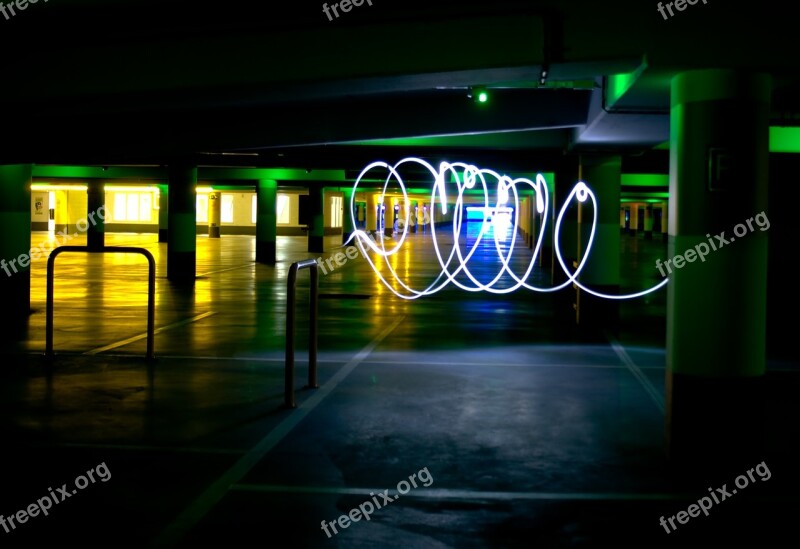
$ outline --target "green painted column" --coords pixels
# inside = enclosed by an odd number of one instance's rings
[[[529,211],[530,221],[529,223],[531,235],[529,239],[529,247],[532,251],[534,249],[539,235],[538,231],[540,230],[539,218],[539,214],[537,210],[537,198],[535,194],[532,194],[529,198]]]
[[[21,165],[0,165],[0,241],[0,293],[3,297],[3,311],[9,320],[10,332],[3,333],[14,338],[23,337],[27,327],[27,322],[30,312],[30,265],[31,255],[36,260],[37,252],[31,249],[31,200],[30,187],[32,180],[32,166],[27,164]]]
[[[309,187],[309,214],[310,222],[308,232],[308,252],[319,253],[324,252],[324,187],[321,185],[314,185]]]
[[[209,238],[220,238],[221,214],[221,193],[217,191],[211,191],[208,196],[208,234]]]
[[[667,295],[667,357],[666,430],[669,458],[674,465],[698,472],[750,466],[763,458],[763,377],[765,372],[767,233],[761,228],[767,219],[768,135],[771,89],[770,76],[722,70],[696,70],[675,75],[671,84],[670,182],[669,240],[663,270],[670,278]]]
[[[578,201],[573,199],[562,220],[558,243],[553,242],[551,249],[552,258],[550,263],[553,283],[559,283],[568,278],[559,264],[556,256],[554,246],[558,244],[565,264],[573,271],[572,262],[576,259],[578,251]],[[580,179],[580,171],[579,158],[576,154],[563,157],[555,173],[555,179],[551,195],[551,212],[552,218],[549,222],[551,231],[551,240],[554,239],[556,221],[566,199]]]
[[[89,250],[96,251],[102,249],[105,245],[105,224],[104,220],[105,214],[105,181],[98,179],[91,179],[87,181],[87,221],[92,221],[87,224],[86,234],[87,238],[87,246]]]
[[[548,197],[548,209],[541,214],[541,220],[544,227],[544,233],[538,264],[545,272],[552,274],[553,263],[555,258],[553,244],[554,226],[557,215],[557,207],[554,206],[555,194],[555,175],[546,178]],[[543,197],[537,196],[537,200],[543,200]]]
[[[275,265],[277,258],[277,196],[278,184],[276,180],[258,180],[256,189],[257,197],[256,240],[256,263]]]
[[[353,189],[350,187],[345,187],[341,189],[343,193],[343,224],[342,243],[344,244],[351,236],[356,229],[356,218],[355,220],[352,215],[356,215],[355,208],[355,204],[353,204],[351,210],[351,202],[353,199]]]
[[[553,241],[553,247],[549,250],[550,258],[551,281],[554,286],[561,284],[569,278],[558,261],[555,251],[555,245],[559,246],[563,260],[570,272],[574,272],[573,262],[578,258],[578,200],[573,198],[561,222],[558,243],[554,238],[556,221],[566,199],[580,179],[580,164],[578,154],[567,154],[561,160],[555,172],[553,193],[551,193],[552,217],[550,224],[550,235],[545,237]],[[577,295],[571,284],[554,294],[554,302],[555,324],[564,336],[570,333],[576,328],[576,315]]]
[[[376,192],[371,191],[367,191],[366,195],[367,199],[366,214],[366,228],[367,232],[374,233],[379,231],[378,218],[378,210],[377,212],[378,205]]]
[[[639,228],[639,203],[631,203],[630,214],[630,236],[638,236]]]
[[[164,184],[159,184],[159,219],[158,242],[169,242],[169,186]]]
[[[169,187],[169,230],[167,276],[170,281],[180,284],[194,284],[196,275],[196,199],[197,167],[180,163],[169,165],[168,169]]]
[[[644,206],[645,219],[644,220],[644,238],[647,240],[652,240],[653,236],[653,225],[654,221],[653,216],[653,203],[646,203]]]
[[[596,219],[595,235],[587,260],[579,279],[581,283],[592,289],[605,294],[616,295],[620,293],[620,238],[619,221],[621,174],[621,156],[609,156],[583,155],[581,159],[581,178],[595,194],[597,201],[597,212],[588,201],[579,205],[579,257],[583,258],[591,234],[592,220]],[[619,301],[600,298],[578,289],[577,314],[576,319],[582,335],[591,339],[605,340],[605,330],[617,337],[619,329]]]
[[[395,210],[395,203],[394,199],[386,197],[389,199],[385,202],[386,208],[384,211],[384,236],[387,238],[391,238],[394,234],[395,222],[397,218],[397,213]]]

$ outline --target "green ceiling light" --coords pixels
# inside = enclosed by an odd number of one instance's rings
[[[477,103],[483,104],[488,102],[489,98],[489,94],[487,89],[482,86],[470,88],[470,93],[467,95]]]
[[[800,127],[791,127],[771,126],[769,129],[769,151],[772,153],[796,153],[800,152]]]
[[[641,76],[648,66],[646,59],[643,59],[640,65],[632,72],[608,75],[605,79],[605,83],[603,95],[605,109],[611,109],[625,95]]]

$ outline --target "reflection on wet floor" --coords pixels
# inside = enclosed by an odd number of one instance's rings
[[[784,533],[798,507],[793,492],[799,478],[786,442],[798,434],[794,426],[771,429],[768,462],[775,479],[667,537],[657,522],[696,501],[693,487],[670,473],[663,458],[665,298],[663,291],[622,305],[621,345],[583,341],[556,310],[557,297],[523,290],[507,295],[465,292],[451,285],[432,296],[409,301],[397,298],[378,280],[367,261],[358,256],[319,279],[319,389],[305,389],[308,275],[298,276],[296,410],[283,408],[286,280],[290,263],[310,257],[303,237],[279,237],[277,265],[254,264],[253,237],[198,238],[198,276],[193,288],[178,288],[166,280],[166,247],[150,235],[108,235],[106,244],[144,246],[157,258],[156,361],[145,362],[146,264],[142,257],[68,254],[59,257],[56,276],[55,361],[44,362],[45,262],[33,263],[30,337],[7,345],[0,389],[5,466],[10,475],[0,498],[0,513],[7,516],[102,461],[113,475],[107,483],[90,485],[44,519],[33,520],[2,538],[20,546],[72,538],[90,546],[190,546],[289,536],[297,547],[401,545],[415,547],[669,547],[676,535],[682,540],[733,539],[770,546],[764,532]],[[426,467],[434,480],[329,538],[320,527],[388,488],[394,493],[399,482]],[[663,256],[663,243],[622,236],[623,288],[636,290],[653,284],[654,259]],[[424,234],[410,235],[408,252],[392,259],[394,268],[422,288],[439,270]],[[774,379],[770,415],[779,419],[790,415],[795,378],[785,372]],[[328,237],[322,259],[340,250],[341,237]],[[544,285],[550,280],[548,271],[536,268],[530,278]],[[731,481],[722,475],[702,480],[712,487]],[[475,267],[478,276],[492,276],[489,264]]]

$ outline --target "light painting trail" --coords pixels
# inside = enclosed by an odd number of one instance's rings
[[[351,220],[355,220],[355,197],[360,182],[371,171],[380,169],[388,171],[378,203],[382,203],[388,187],[394,181],[402,193],[405,219],[409,218],[409,201],[406,187],[398,170],[405,165],[419,165],[429,171],[434,181],[430,197],[431,214],[438,204],[443,215],[447,213],[447,176],[454,180],[456,195],[453,216],[453,244],[445,258],[436,235],[435,223],[431,223],[432,242],[441,271],[432,283],[423,289],[414,289],[404,282],[390,263],[389,258],[401,251],[408,234],[408,223],[403,223],[401,238],[388,250],[382,238],[378,244],[363,230],[355,230],[348,241],[355,239],[362,253],[384,285],[397,296],[404,299],[414,299],[431,295],[452,284],[466,291],[505,294],[524,288],[538,292],[555,292],[574,284],[589,294],[606,299],[628,299],[640,297],[660,289],[667,283],[668,278],[646,290],[631,294],[617,295],[604,294],[591,289],[577,280],[590,254],[596,230],[597,198],[583,181],[576,184],[562,206],[554,224],[554,249],[557,260],[568,279],[559,285],[545,288],[535,286],[527,281],[535,265],[546,229],[550,203],[546,182],[543,174],[537,174],[534,182],[526,178],[512,178],[489,169],[482,169],[470,164],[441,162],[438,170],[425,160],[411,157],[400,160],[393,166],[381,161],[374,162],[364,168],[354,183],[350,207]],[[583,257],[573,273],[569,272],[558,245],[562,222],[567,209],[574,199],[583,204],[590,199],[593,209],[591,232]],[[518,276],[509,266],[515,246],[518,230],[520,200],[518,186],[530,187],[536,195],[536,206],[538,214],[544,214],[531,259],[522,275]],[[487,283],[480,282],[467,266],[483,239],[496,223],[506,223],[500,230],[492,231],[495,246],[501,266],[495,277]],[[482,212],[483,221],[478,235],[465,254],[459,240],[465,208],[464,193],[477,187],[483,191],[483,207],[470,205],[468,214],[474,217],[476,212]],[[366,250],[370,250],[382,258],[400,291],[385,277]],[[496,287],[506,273],[515,282],[510,287]],[[496,202],[491,204],[488,180],[496,183]],[[511,241],[504,252],[499,234],[511,233]],[[460,274],[466,276],[470,283],[455,278]],[[513,223],[507,220],[513,211]]]

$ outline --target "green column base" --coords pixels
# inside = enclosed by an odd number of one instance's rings
[[[324,236],[318,236],[308,235],[308,252],[316,253],[320,253],[324,252]]]
[[[343,231],[342,236],[342,244],[345,244],[351,237],[353,233],[351,232],[349,232]]]
[[[579,328],[578,333],[582,340],[599,341],[606,341],[606,333],[619,338],[620,316],[619,300],[602,299],[579,289],[578,300],[576,312],[576,322]],[[586,285],[598,292],[613,295],[620,294],[620,287],[616,285],[590,285]]]
[[[552,294],[553,320],[554,338],[558,341],[574,340],[577,326],[576,317],[576,293],[571,285]],[[552,256],[553,251],[551,247],[545,255],[549,265],[544,271],[550,275],[551,285],[556,286],[561,284],[568,279],[556,257]],[[563,257],[565,264],[570,266],[574,260],[570,257]]]
[[[549,245],[543,242],[543,243],[540,249],[540,258],[536,261],[539,267],[548,271],[552,269],[554,258],[554,252],[552,246]]]
[[[169,240],[169,230],[167,229],[161,229],[161,227],[158,231],[158,242],[168,242]]]
[[[763,376],[750,377],[713,378],[675,374],[668,370],[666,378],[667,422],[666,426],[667,446],[667,456],[670,466],[681,474],[694,475],[701,482],[708,482],[708,478],[716,478],[723,471],[738,475],[764,460],[765,400],[765,380]]]
[[[256,262],[264,264],[268,264],[275,265],[277,255],[276,248],[276,242],[264,241],[256,241]]]
[[[167,263],[168,271],[167,276],[168,280],[177,284],[194,284],[196,276],[196,251],[186,252],[182,252],[168,251]]]
[[[87,246],[90,251],[98,251],[102,249],[105,245],[105,233],[96,231],[91,228],[87,231]]]
[[[4,330],[0,330],[3,339],[10,340],[19,340],[27,338],[28,318],[31,313],[30,300],[30,271],[14,272],[12,268],[6,264],[12,276],[8,276],[4,270],[0,270],[0,295],[4,296],[3,301],[3,313],[9,321]]]

